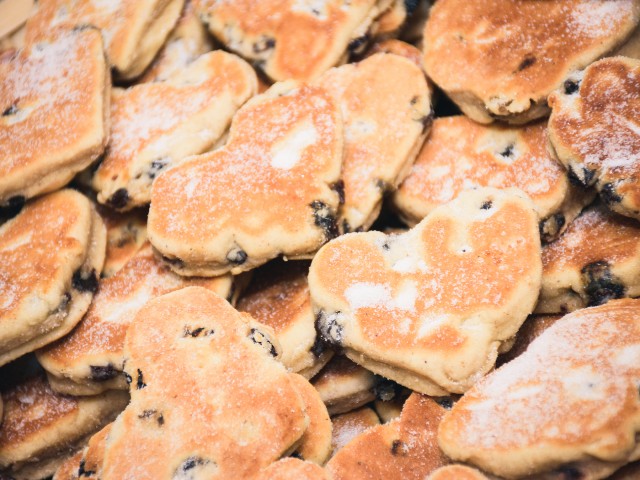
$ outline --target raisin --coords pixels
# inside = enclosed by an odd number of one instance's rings
[[[254,343],[259,345],[266,349],[271,356],[277,357],[277,351],[275,347],[269,339],[261,332],[255,328],[251,328],[248,338]]]
[[[517,69],[518,72],[522,71],[530,67],[536,63],[536,58],[531,55],[527,55],[519,65]]]
[[[91,380],[95,381],[100,382],[106,381],[116,377],[119,373],[112,364],[109,364],[105,366],[90,366],[91,376]]]
[[[125,208],[129,201],[130,200],[128,192],[125,188],[120,188],[114,192],[112,196],[108,199],[107,204],[116,209],[120,209]]]
[[[336,218],[330,207],[323,202],[315,200],[310,205],[313,211],[314,221],[315,225],[323,230],[327,239],[331,239],[337,237],[339,234]]]
[[[79,269],[73,274],[72,281],[72,287],[80,292],[88,292],[95,293],[98,288],[98,277],[94,268],[88,273],[83,273],[81,269]]]
[[[564,93],[567,95],[571,95],[579,91],[580,85],[580,83],[569,79],[563,83]]]
[[[602,305],[613,299],[622,298],[625,293],[625,286],[610,272],[610,265],[605,261],[597,261],[589,264],[582,268],[581,272],[586,294],[589,300],[589,306]]]

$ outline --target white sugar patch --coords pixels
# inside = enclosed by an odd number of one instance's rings
[[[607,396],[607,384],[603,376],[597,372],[591,366],[587,366],[574,368],[568,368],[560,378],[567,395],[571,395],[583,400],[604,400]]]
[[[640,345],[632,345],[624,348],[617,352],[613,358],[613,363],[617,366],[623,369],[628,369],[637,368],[640,364]]]
[[[102,320],[112,323],[123,323],[127,324],[131,322],[138,311],[142,309],[146,303],[154,297],[153,292],[153,287],[148,284],[136,292],[134,296],[124,301],[113,302],[106,304],[102,313]]]
[[[316,129],[313,123],[308,119],[302,126],[291,133],[282,141],[273,146],[271,150],[271,165],[276,168],[289,170],[295,166],[301,160],[302,154],[306,148],[316,143],[319,137]]]
[[[569,31],[574,31],[579,34],[592,38],[609,35],[613,28],[617,27],[619,22],[632,15],[634,6],[631,0],[610,1],[604,0],[592,0],[580,2],[578,5],[571,6],[571,16],[568,23]]]
[[[427,336],[449,322],[450,316],[446,314],[436,314],[425,316],[421,318],[421,324],[418,330],[417,335],[418,338],[422,338]]]
[[[186,185],[185,186],[185,190],[184,190],[187,197],[187,198],[191,199],[197,191],[200,184],[200,179],[199,177],[194,175],[190,175],[189,179]]]
[[[379,307],[389,310],[415,311],[415,304],[418,294],[416,283],[411,281],[404,282],[394,296],[392,295],[390,287],[387,285],[364,282],[353,284],[345,291],[345,295],[352,310],[357,310],[363,308]]]
[[[390,299],[389,287],[386,285],[363,282],[352,285],[346,289],[345,294],[346,297],[352,310],[357,310],[361,308],[377,306],[382,304]]]
[[[427,265],[423,260],[416,257],[409,256],[396,261],[392,266],[392,270],[393,270],[399,273],[412,273],[423,272],[427,270]]]

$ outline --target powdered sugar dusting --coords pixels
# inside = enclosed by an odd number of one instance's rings
[[[348,287],[345,292],[345,296],[349,303],[352,310],[357,310],[363,308],[380,308],[389,310],[396,309],[407,311],[414,311],[417,294],[417,286],[415,282],[406,282],[393,295],[388,285],[368,283],[364,282],[354,284]]]
[[[639,300],[619,300],[599,307],[577,311],[556,322],[532,342],[524,354],[489,375],[468,392],[445,419],[441,436],[446,452],[448,445],[469,449],[469,454],[477,458],[492,455],[494,460],[507,452],[517,452],[519,448],[534,449],[545,449],[549,441],[575,447],[577,456],[591,445],[612,441],[618,452],[627,451],[634,439],[626,437],[627,419],[635,418],[640,410],[636,386],[640,383],[640,367],[637,361],[640,350],[640,324],[638,314]],[[545,462],[554,461],[546,455]],[[562,464],[570,460],[563,456]]]
[[[61,32],[55,39],[36,43],[11,58],[5,55],[0,63],[0,106],[13,112],[0,117],[0,145],[3,155],[0,173],[7,174],[21,167],[42,161],[42,154],[54,159],[62,157],[58,162],[68,162],[75,144],[86,136],[88,129],[101,129],[102,112],[95,112],[102,107],[104,62],[101,51],[97,47],[100,37],[95,31]],[[47,171],[57,166],[50,162],[41,168]],[[66,134],[60,135],[62,129]]]
[[[608,26],[616,24],[623,21],[633,14],[634,6],[632,2],[628,1],[594,0],[586,0],[569,7],[571,14],[568,24],[568,28],[584,36],[594,38],[601,36]]]
[[[147,244],[120,270],[110,278],[103,280],[91,306],[85,317],[71,334],[44,351],[43,357],[62,362],[67,366],[71,365],[83,372],[88,361],[96,355],[116,355],[109,357],[117,368],[121,368],[122,361],[121,357],[124,339],[128,327],[140,309],[152,299],[170,292],[192,285],[203,286],[225,298],[229,294],[231,287],[231,279],[226,277],[207,279],[195,278],[183,278],[174,273],[153,254],[151,247]]]
[[[518,188],[527,193],[539,210],[540,217],[545,217],[551,213],[550,205],[560,205],[559,196],[565,194],[566,173],[558,162],[549,157],[546,148],[546,130],[543,122],[522,127],[485,126],[477,124],[463,116],[436,118],[431,132],[409,174],[394,197],[394,203],[414,221],[420,220],[438,205],[450,201],[463,191],[484,186],[500,188]]]
[[[564,95],[560,92],[555,92],[552,97],[553,113],[550,119],[549,125],[553,132],[552,139],[564,163],[572,168],[585,183],[594,184],[597,180],[602,184],[611,184],[616,194],[624,194],[624,189],[617,182],[629,182],[634,189],[637,182],[633,180],[640,169],[640,124],[638,120],[640,113],[640,67],[636,61],[619,57],[612,57],[593,63],[583,73],[578,94]],[[587,168],[589,172],[588,179],[582,169]]]

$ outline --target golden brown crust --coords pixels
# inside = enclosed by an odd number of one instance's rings
[[[93,295],[104,260],[106,233],[103,223],[87,199],[79,193],[71,190],[62,190],[31,202],[14,218],[0,227],[0,257],[2,261],[0,288],[3,300],[0,310],[0,364],[6,363],[62,336],[74,327],[87,309]]]
[[[429,397],[414,393],[408,398],[400,418],[387,424],[371,428],[354,439],[339,451],[328,463],[326,467],[334,480],[370,480],[380,478],[400,478],[408,480],[421,480],[432,471],[448,462],[437,445],[437,429],[445,410]]]
[[[311,305],[307,280],[309,262],[303,261],[272,261],[253,272],[250,284],[239,300],[236,309],[248,313],[255,319],[273,329],[283,349],[281,362],[292,371],[300,373],[315,369],[323,360],[324,348],[317,342],[314,324],[315,319]]]
[[[344,348],[348,357],[369,369],[412,389],[436,395],[452,392],[461,393],[492,368],[500,345],[512,337],[531,311],[536,301],[541,278],[540,241],[536,216],[530,200],[510,192],[484,188],[463,193],[454,201],[435,210],[417,226],[405,234],[389,236],[379,232],[348,234],[333,240],[317,253],[310,268],[309,283],[314,308],[318,313],[317,327],[325,339]]]
[[[5,407],[4,417],[0,434],[0,468],[18,472],[28,467],[37,468],[39,463],[52,460],[70,453],[81,447],[78,443],[110,421],[124,408],[128,400],[128,395],[123,392],[112,392],[96,397],[72,397],[58,394],[51,389],[44,375],[38,375],[3,392],[2,396]]]
[[[613,300],[605,305],[576,311],[558,321],[533,341],[525,353],[488,375],[463,396],[446,416],[440,426],[438,440],[444,452],[454,460],[469,462],[495,475],[516,478],[550,471],[568,464],[577,471],[599,468],[597,475],[583,478],[603,478],[623,464],[638,457],[636,433],[640,428],[640,402],[637,389],[640,373],[638,357],[640,350],[640,300]]]
[[[427,477],[426,480],[488,480],[488,478],[481,472],[471,467],[460,465],[448,465],[440,468]]]
[[[431,10],[424,32],[424,62],[427,73],[472,119],[488,124],[495,118],[511,121],[529,121],[547,114],[546,97],[562,83],[571,71],[582,68],[621,45],[637,26],[640,16],[640,2],[636,0],[563,0],[543,1],[495,0],[470,3],[464,0],[444,0],[436,3]]]
[[[39,4],[36,12],[27,22],[26,36],[29,41],[37,41],[50,30],[53,25],[62,24],[73,27],[77,25],[93,25],[105,32],[105,46],[110,62],[124,78],[134,78],[144,71],[164,42],[178,18],[185,0],[116,0],[108,2],[101,2],[94,0],[83,0],[73,2],[69,0],[51,0]]]
[[[146,231],[146,222],[147,212],[141,209],[137,209],[126,213],[120,213],[101,205],[97,205],[98,212],[104,221],[107,229],[107,243],[104,267],[102,273],[102,278],[107,278],[112,276],[126,264],[142,247],[145,243],[147,238]]]
[[[601,205],[585,211],[572,223],[561,237],[554,242],[545,246],[542,251],[543,271],[542,288],[536,313],[559,313],[571,311],[587,306],[603,304],[612,298],[629,297],[636,297],[640,295],[640,226],[635,220],[615,214]]]
[[[185,67],[201,55],[214,49],[214,45],[205,27],[199,19],[195,11],[195,0],[186,0],[180,17],[174,29],[162,48],[158,53],[152,63],[138,80],[138,82],[152,82],[165,80],[170,76]]]
[[[109,125],[108,119],[110,79],[104,57],[102,38],[96,28],[70,30],[56,29],[40,42],[28,44],[26,48],[12,55],[7,54],[0,56],[0,76],[3,80],[0,89],[0,147],[3,157],[0,167],[0,204],[6,204],[12,197],[19,196],[28,198],[60,188],[70,181],[74,174],[86,168],[103,150],[107,141]]]
[[[340,207],[339,222],[341,230],[346,232],[368,230],[378,216],[384,194],[396,188],[406,175],[432,123],[431,92],[423,72],[408,60],[397,55],[382,53],[367,58],[356,64],[345,65],[328,71],[315,83],[330,92],[339,105],[343,116],[345,133],[344,153],[341,179],[343,183],[343,202]]]
[[[238,273],[255,267],[280,254],[295,257],[313,254],[328,238],[335,234],[335,214],[340,196],[330,187],[339,179],[342,156],[342,125],[338,107],[329,94],[317,87],[303,86],[288,82],[274,85],[269,91],[250,100],[234,117],[228,142],[223,148],[185,161],[159,176],[153,184],[151,205],[148,222],[148,232],[151,242],[170,262],[172,268],[182,274],[211,276],[227,272]],[[260,211],[255,211],[255,205],[265,205]]]
[[[513,346],[505,353],[498,358],[498,366],[510,361],[524,353],[530,344],[548,328],[561,318],[563,315],[530,315],[518,331]]]
[[[149,203],[152,183],[158,175],[191,155],[196,155],[208,151],[226,130],[236,110],[256,92],[256,76],[251,67],[237,56],[221,51],[216,51],[205,54],[164,81],[139,84],[129,89],[112,89],[111,116],[112,122],[110,140],[104,156],[93,177],[92,184],[97,191],[99,201],[119,210],[126,210]]]
[[[375,399],[374,388],[378,381],[375,375],[342,355],[335,355],[326,365],[312,380],[312,384],[318,391],[330,414],[334,415],[347,412],[358,408]]]
[[[375,411],[368,407],[364,407],[359,409],[348,412],[332,417],[332,457],[336,453],[353,439],[361,434],[370,428],[380,425],[380,420]]]
[[[422,70],[424,70],[422,57],[424,56],[421,51],[416,47],[403,41],[396,39],[389,39],[377,42],[372,45],[367,53],[367,56],[374,55],[381,52],[394,54],[405,58],[409,60]]]
[[[574,208],[576,194],[562,165],[547,153],[547,135],[545,122],[539,122],[523,127],[485,126],[476,123],[464,116],[454,116],[436,119],[429,135],[407,177],[393,197],[393,203],[403,219],[412,225],[418,222],[437,206],[451,200],[464,190],[485,186],[500,188],[519,188],[531,198],[542,221],[552,217],[562,225],[552,235],[546,235],[546,240],[554,238],[572,221],[586,201],[590,200],[589,195],[579,195],[581,207]]]
[[[136,314],[149,300],[188,286],[201,286],[225,298],[230,294],[233,281],[230,275],[213,278],[183,278],[174,273],[155,256],[148,243],[114,276],[102,281],[89,310],[82,320],[70,334],[38,351],[38,359],[46,370],[57,377],[79,383],[99,384],[107,381],[111,382],[111,388],[126,387],[121,380],[117,386],[113,384],[114,379],[122,376],[124,343],[127,331]]]
[[[132,380],[131,387],[132,401],[114,423],[106,443],[103,480],[128,478],[153,479],[192,475],[213,479],[232,478],[247,478],[294,449],[309,424],[302,399],[289,378],[290,374],[271,356],[279,354],[279,346],[268,329],[232,308],[226,301],[201,287],[188,287],[152,300],[138,313],[127,334],[125,347],[126,369]]]
[[[612,57],[593,63],[582,72],[573,75],[548,98],[553,111],[549,121],[549,140],[557,157],[572,173],[575,179],[587,186],[595,185],[602,199],[612,209],[621,214],[640,219],[640,124],[637,119],[640,114],[640,61],[623,57]]]
[[[198,12],[208,25],[211,32],[232,50],[260,64],[265,73],[277,81],[292,79],[306,81],[316,79],[325,71],[340,62],[355,31],[366,18],[376,4],[376,0],[352,0],[346,4],[340,0],[330,0],[315,4],[290,0],[263,0],[259,2],[248,0],[217,1],[203,0],[198,4]]]

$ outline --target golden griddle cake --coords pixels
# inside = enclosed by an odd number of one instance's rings
[[[6,52],[0,55],[0,187],[0,205],[10,204],[61,188],[71,180],[75,174],[91,164],[104,151],[109,131],[109,107],[110,73],[104,59],[103,43],[99,31],[91,27],[71,30],[58,29],[48,32],[50,37],[37,43],[30,43],[23,50]]]
[[[560,238],[544,247],[542,251],[543,271],[540,297],[536,309],[536,313],[564,313],[589,306],[602,304],[613,298],[640,296],[640,223],[635,220],[615,214],[601,204],[584,211],[568,228]]]
[[[98,284],[98,278],[104,262],[106,242],[106,231],[104,224],[88,199],[78,192],[68,189],[52,193],[29,202],[17,216],[0,226],[0,365],[52,342],[69,332],[80,320],[88,308]]]
[[[273,463],[256,475],[252,480],[332,480],[324,469],[313,463],[294,458],[284,458]]]
[[[137,312],[151,299],[188,286],[201,286],[224,298],[229,298],[232,291],[233,279],[231,275],[213,278],[183,278],[174,273],[154,255],[151,247],[148,243],[115,275],[102,281],[90,307],[83,319],[69,334],[37,352],[38,359],[49,375],[49,379],[55,391],[76,395],[93,395],[109,389],[128,389],[123,372],[123,351],[126,333]]]
[[[575,182],[588,186],[595,185],[601,199],[613,210],[624,215],[640,219],[640,101],[640,61],[623,57],[612,57],[593,63],[582,72],[575,72],[549,98],[552,114],[549,120],[549,138],[551,150],[570,172]]]
[[[640,21],[640,0],[493,0],[481,2],[468,2],[464,0],[446,0],[437,2],[432,8],[424,32],[424,63],[428,75],[470,118],[481,123],[489,123],[496,119],[520,124],[548,115],[547,97],[552,91],[561,86],[571,71],[583,68],[622,45]]]
[[[281,362],[290,370],[300,374],[307,378],[312,378],[329,361],[333,354],[317,336],[314,324],[315,318],[311,305],[307,278],[309,262],[303,261],[294,261],[284,262],[275,260],[253,271],[252,279],[237,303],[237,310],[250,314],[255,320],[273,329],[282,348]]]
[[[56,394],[49,386],[44,375],[38,375],[3,391],[2,395],[5,406],[4,418],[0,432],[0,471],[17,479],[38,479],[50,476],[64,459],[86,444],[88,437],[112,420],[128,404],[128,396],[126,392],[110,392],[99,396],[89,397],[73,397]]]
[[[455,200],[437,208],[413,229],[404,234],[386,235],[380,231],[344,235],[331,241],[316,254],[310,267],[309,284],[314,309],[317,313],[316,327],[327,342],[340,347],[351,360],[378,374],[419,392],[437,396],[463,392],[493,368],[498,352],[511,346],[510,340],[533,309],[537,299],[541,279],[540,238],[533,203],[518,192],[485,188],[462,192]]]
[[[97,207],[98,212],[103,219],[107,229],[107,241],[105,261],[101,276],[105,278],[112,276],[118,271],[140,250],[147,240],[146,229],[146,224],[147,212],[143,209],[137,209],[126,212],[117,212],[105,206],[98,204]]]
[[[313,385],[319,393],[328,410],[330,416],[351,411],[375,400],[375,388],[380,379],[370,371],[354,363],[343,355],[335,355],[329,362],[312,380]]]
[[[111,136],[106,152],[93,178],[93,186],[98,192],[98,201],[118,210],[124,210],[148,204],[151,197],[151,186],[154,179],[163,171],[192,155],[200,154],[210,149],[227,129],[235,112],[256,92],[256,75],[250,65],[235,55],[220,51],[205,54],[164,81],[140,84],[127,89],[113,89],[111,107]]]
[[[326,467],[333,480],[365,480],[387,478],[401,478],[405,480],[423,480],[431,471],[449,463],[437,445],[437,429],[445,410],[432,399],[414,392],[408,399],[402,412],[401,417],[387,424],[374,427],[359,435],[346,445],[327,463]]]
[[[448,465],[440,468],[431,473],[425,480],[488,480],[488,478],[481,472],[471,467],[463,465],[456,464],[454,465]]]
[[[415,225],[439,205],[451,200],[464,190],[485,186],[500,188],[519,188],[532,199],[540,219],[540,231],[544,241],[550,241],[557,237],[593,198],[593,194],[571,184],[564,167],[547,153],[546,123],[539,122],[522,127],[487,126],[476,123],[464,116],[453,116],[435,119],[430,135],[421,150],[407,177],[392,197],[393,205],[407,225]]]
[[[188,65],[202,55],[214,49],[214,44],[208,33],[206,28],[199,19],[195,11],[195,0],[186,0],[182,13],[175,27],[152,63],[138,80],[138,82],[151,82],[167,80],[171,76]]]
[[[361,38],[365,35],[372,20],[372,13],[378,11],[377,4],[390,2],[371,0],[330,0],[319,2],[288,0],[262,0],[258,2],[251,0],[199,0],[197,10],[202,20],[206,23],[212,34],[228,48],[255,63],[271,78],[276,81],[291,79],[306,81],[314,80],[331,67],[344,62],[349,46],[353,50],[359,43],[366,44]]]
[[[173,29],[182,11],[184,0],[46,0],[38,3],[36,11],[27,21],[25,34],[27,41],[36,41],[47,35],[51,28],[61,24],[66,26],[93,25],[102,31],[105,42],[105,48],[110,65],[115,68],[118,77],[125,79],[132,79],[140,75],[152,61]]]
[[[269,329],[231,307],[224,299],[201,287],[188,287],[150,301],[136,316],[127,333],[125,344],[126,371],[131,380],[131,403],[113,424],[106,443],[102,480],[178,478],[206,479],[247,478],[295,449],[308,425],[304,402],[286,369],[277,361],[279,346]]]
[[[234,274],[251,269],[281,254],[291,258],[310,256],[324,243],[338,233],[335,218],[340,195],[331,188],[340,178],[343,141],[342,122],[338,106],[327,92],[318,87],[286,82],[275,85],[263,94],[253,98],[236,113],[232,123],[228,142],[223,148],[185,161],[164,172],[154,181],[148,224],[149,240],[175,271],[183,275],[219,275],[230,271]],[[256,204],[265,207],[256,210]]]
[[[379,215],[384,193],[396,188],[408,172],[432,123],[433,115],[430,98],[431,92],[423,72],[410,61],[397,55],[380,53],[355,64],[349,64],[329,70],[315,83],[331,93],[340,107],[344,122],[344,152],[342,174],[344,185],[344,200],[339,213],[339,226],[343,232],[367,230]]]
[[[331,453],[332,437],[332,423],[325,405],[318,391],[310,384],[308,380],[300,375],[294,373],[289,376],[291,381],[304,401],[306,414],[309,418],[309,424],[299,443],[293,455],[297,458],[315,463],[321,465],[325,463]]]
[[[525,353],[485,377],[460,399],[440,424],[438,438],[441,448],[451,459],[471,463],[490,473],[509,478],[518,478],[549,472],[547,478],[568,478],[558,474],[569,471],[571,478],[592,479],[604,478],[623,465],[640,457],[636,434],[640,428],[640,400],[637,395],[640,378],[640,300],[623,299],[611,301],[605,305],[579,310],[567,315],[550,327],[532,342]]]
[[[332,418],[332,457],[336,453],[353,439],[365,431],[380,424],[380,419],[374,410],[368,407],[364,407],[359,409],[337,415]]]

